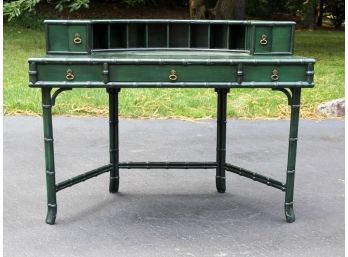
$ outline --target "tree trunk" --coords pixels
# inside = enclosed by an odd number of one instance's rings
[[[324,0],[320,0],[319,4],[318,17],[317,22],[317,26],[320,27],[322,26],[323,17],[324,5]]]
[[[304,15],[303,24],[305,28],[312,29],[312,30],[316,28],[316,20],[317,14],[316,10],[317,4],[317,0],[307,0],[304,4]]]
[[[216,19],[225,19],[229,20],[234,19],[236,11],[235,12],[236,6],[236,0],[218,0],[216,5],[214,9],[213,10],[213,18]]]
[[[240,20],[244,20],[245,18],[245,0],[240,0],[236,1],[235,15],[234,19]]]
[[[189,0],[189,4],[190,16],[192,19],[203,19],[207,18],[208,14],[205,0]]]
[[[214,19],[226,19],[230,20],[235,19],[239,19],[241,20],[245,18],[245,0],[189,0],[190,14],[191,19],[203,19],[207,18]]]

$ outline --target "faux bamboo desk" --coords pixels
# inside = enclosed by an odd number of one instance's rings
[[[29,58],[30,87],[42,89],[42,98],[48,209],[46,220],[47,224],[54,224],[57,211],[56,192],[106,172],[110,172],[109,192],[114,193],[118,192],[119,184],[119,169],[216,169],[216,187],[218,192],[224,193],[226,189],[225,180],[225,171],[229,171],[278,189],[285,192],[285,216],[287,222],[293,222],[295,218],[293,204],[295,167],[301,88],[313,88],[314,59],[293,56],[294,22],[222,21],[172,20],[101,20],[57,21],[45,21],[46,31],[47,55],[42,58]],[[118,94],[122,88],[208,88],[215,89],[217,96],[217,137],[216,160],[205,162],[119,162]],[[286,96],[291,109],[290,128],[286,182],[281,182],[226,162],[226,120],[227,94],[233,88],[263,88],[283,92]],[[56,183],[55,174],[53,141],[52,108],[59,93],[64,90],[79,89],[105,88],[109,96],[110,163],[62,182]]]

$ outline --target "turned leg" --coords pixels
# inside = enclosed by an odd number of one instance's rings
[[[229,89],[216,89],[217,95],[217,137],[216,160],[217,164],[216,173],[216,188],[219,193],[224,193],[226,189],[225,172],[224,165],[225,167],[226,153],[226,122],[227,100],[227,94],[229,91]]]
[[[121,89],[115,89],[111,88],[106,90],[109,94],[109,135],[110,145],[109,149],[110,153],[110,162],[113,166],[110,172],[109,192],[114,193],[118,192],[119,186],[119,140],[118,117],[118,95]]]
[[[47,200],[47,204],[48,208],[46,219],[46,223],[53,225],[55,222],[57,210],[56,195],[55,175],[54,154],[53,138],[52,117],[52,107],[51,92],[51,88],[42,88],[42,98],[43,116],[44,138],[45,161],[46,173]]]
[[[289,143],[288,151],[287,172],[286,182],[285,203],[285,211],[286,221],[290,223],[295,221],[295,215],[293,207],[294,182],[295,174],[296,158],[298,131],[300,104],[301,89],[299,88],[297,89],[292,89],[292,96],[290,105],[291,107],[291,117],[290,124]]]

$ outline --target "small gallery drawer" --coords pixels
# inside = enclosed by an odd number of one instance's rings
[[[74,53],[88,53],[89,41],[88,34],[87,25],[79,25],[57,24],[47,24],[47,53],[58,53],[60,52],[65,53],[69,52]]]
[[[306,76],[307,66],[303,65],[245,65],[243,68],[244,72],[243,81],[246,82],[292,82],[307,81]]]
[[[136,66],[132,65],[123,65],[110,65],[109,69],[110,71],[110,81],[117,82],[232,82],[236,81],[236,66],[224,65],[152,65],[140,65]]]
[[[74,82],[103,81],[102,70],[102,64],[71,64],[73,65],[65,64],[38,64],[37,68],[38,74],[38,81],[55,81],[60,82],[64,81],[69,82]]]
[[[291,54],[293,50],[292,43],[294,39],[293,34],[293,27],[294,26],[290,25],[279,26],[278,27],[272,26],[255,26],[254,45],[254,53],[257,54]]]
[[[272,27],[268,26],[269,27],[256,27],[255,32],[255,53],[260,53],[271,52],[272,50]]]

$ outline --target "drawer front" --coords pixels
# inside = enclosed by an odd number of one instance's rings
[[[254,45],[254,54],[292,54],[293,49],[293,26],[289,25],[285,26],[255,26]]]
[[[271,52],[272,50],[272,27],[268,26],[261,27],[260,25],[260,27],[256,27],[255,32],[255,53],[260,53]]]
[[[248,82],[292,82],[307,81],[306,77],[307,67],[308,66],[300,65],[245,65],[243,69],[244,73],[243,81]]]
[[[47,24],[47,49],[48,53],[55,53],[59,52],[66,53],[88,53],[89,43],[87,25],[75,25],[53,24]]]
[[[292,32],[292,27],[290,26],[281,26],[279,27],[274,27],[272,33],[272,52],[292,52],[292,51],[291,47],[293,39]]]
[[[179,65],[139,65],[135,67],[131,65],[110,65],[109,69],[110,73],[110,81],[115,82],[232,82],[236,81],[236,66],[222,65],[185,65],[187,66]]]
[[[51,25],[47,25],[47,51],[68,51],[69,49],[68,44],[68,40],[67,25],[53,24]]]
[[[87,51],[88,39],[87,30],[87,26],[83,25],[70,25],[69,28],[68,33],[69,51],[74,52],[85,52]]]
[[[38,76],[38,80],[41,81],[74,82],[102,81],[103,81],[102,70],[102,64],[74,64],[70,65],[66,64],[40,64],[37,66]]]

